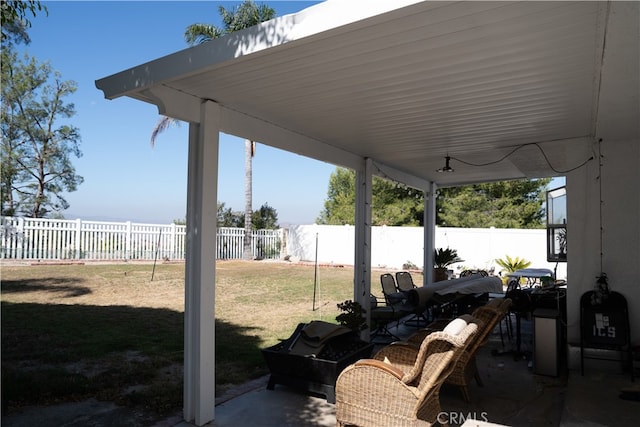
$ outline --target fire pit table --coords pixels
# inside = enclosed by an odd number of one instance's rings
[[[292,335],[277,345],[261,350],[271,374],[268,384],[266,389],[273,390],[276,384],[286,385],[303,391],[310,394],[323,395],[329,403],[335,403],[335,385],[338,376],[346,367],[360,359],[370,357],[373,349],[373,344],[361,340],[356,332],[348,330],[338,330],[334,333],[329,333],[326,339],[316,336],[309,336],[305,332],[316,326],[331,328],[325,325],[338,326],[319,322],[311,322],[310,324],[300,323]]]

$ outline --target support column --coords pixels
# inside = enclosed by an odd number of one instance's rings
[[[219,135],[219,106],[209,100],[201,104],[200,124],[190,124],[189,136],[186,253],[185,272],[184,384],[184,419],[199,427],[214,420],[215,397],[215,266],[217,219],[217,190]]]
[[[423,229],[424,235],[424,257],[423,261],[424,269],[423,271],[424,283],[426,285],[433,283],[433,273],[434,261],[433,256],[435,248],[436,206],[437,186],[433,181],[430,185],[429,189],[426,190],[424,200],[424,225]]]
[[[370,310],[371,278],[371,214],[372,192],[372,170],[373,164],[370,158],[363,161],[362,167],[356,170],[355,182],[356,190],[355,225],[354,301],[359,302],[366,311],[366,320],[368,325],[371,325]],[[362,339],[369,341],[370,328],[362,332]]]

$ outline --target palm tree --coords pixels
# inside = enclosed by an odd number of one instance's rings
[[[175,125],[179,126],[180,122],[177,119],[165,116],[161,116],[158,122],[154,128],[152,132],[150,143],[153,148],[155,145],[155,141],[159,135],[171,126]]]
[[[222,28],[209,24],[197,23],[189,25],[186,29],[184,35],[185,41],[191,46],[203,43],[230,33],[250,27],[274,18],[276,14],[275,10],[263,4],[257,5],[251,0],[246,0],[236,7],[229,9],[219,6],[219,12],[222,18],[223,26]],[[251,248],[252,226],[251,222],[252,214],[252,159],[255,153],[255,141],[245,140],[245,224],[244,259],[252,259]],[[151,144],[153,146],[158,135],[171,125],[179,123],[176,119],[162,116],[152,133]]]

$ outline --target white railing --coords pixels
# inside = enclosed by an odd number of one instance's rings
[[[171,224],[165,225],[124,222],[125,223],[75,220],[61,220],[38,218],[28,218],[2,217],[2,245],[0,255],[1,259],[58,260],[64,259],[73,260],[185,260],[185,250],[186,226]],[[254,258],[280,258],[281,256],[283,230],[256,230],[252,236],[252,253]],[[217,259],[243,259],[244,229],[219,227],[217,238]]]

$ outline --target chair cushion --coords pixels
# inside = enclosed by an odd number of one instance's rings
[[[460,334],[464,330],[468,323],[464,318],[458,317],[450,322],[442,331],[450,335],[456,336]]]

